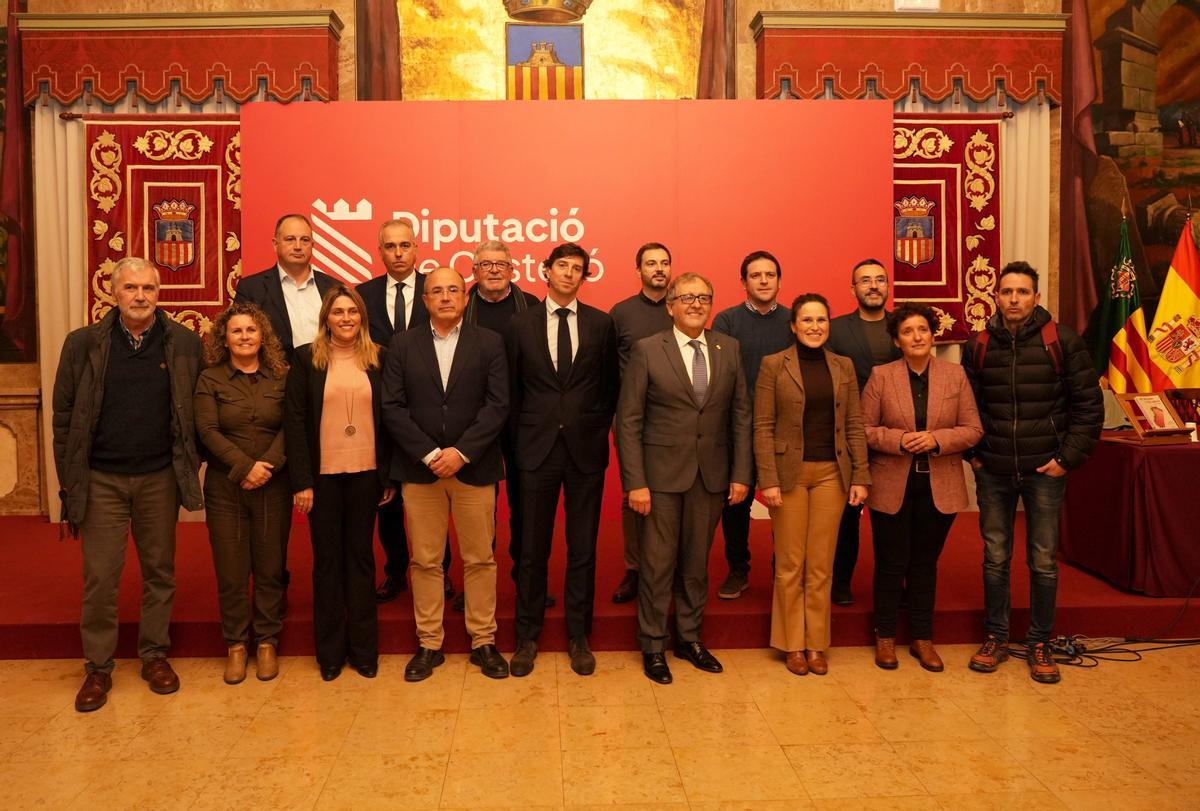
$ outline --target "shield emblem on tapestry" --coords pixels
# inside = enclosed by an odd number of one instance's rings
[[[936,204],[923,197],[905,197],[893,203],[898,212],[895,223],[895,253],[896,259],[913,267],[932,261],[934,257],[934,218],[928,214]]]
[[[154,221],[155,245],[154,255],[157,263],[174,271],[190,265],[195,259],[195,221],[190,217],[196,206],[180,200],[165,200],[152,207],[156,217]]]

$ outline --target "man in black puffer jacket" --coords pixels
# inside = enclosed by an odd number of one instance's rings
[[[1031,578],[1031,621],[1027,637],[1029,673],[1035,681],[1053,683],[1060,678],[1048,646],[1055,615],[1060,511],[1065,493],[1067,473],[1085,462],[1097,443],[1104,415],[1101,391],[1084,342],[1073,330],[1053,323],[1050,313],[1039,305],[1038,272],[1023,261],[1007,264],[1000,274],[996,313],[964,349],[963,365],[975,392],[985,436],[972,453],[985,554],[984,567],[986,639],[969,663],[972,670],[992,673],[1008,656],[1010,600],[1009,576],[1013,545],[1013,523],[1018,497],[1025,505],[1028,561]]]

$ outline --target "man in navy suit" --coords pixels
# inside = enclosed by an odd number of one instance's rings
[[[395,335],[417,326],[428,326],[430,319],[423,297],[425,277],[416,270],[419,248],[411,221],[392,219],[380,225],[378,238],[380,261],[386,273],[359,285],[357,289],[366,306],[370,337],[378,345],[388,347]],[[377,603],[386,603],[396,599],[407,586],[406,575],[410,561],[402,498],[398,497],[378,509],[378,533],[385,555],[385,578],[376,591]],[[450,562],[448,539],[443,564],[443,586],[448,597],[455,593],[448,574]]]
[[[405,506],[411,520],[413,549],[413,603],[420,649],[405,668],[405,680],[421,681],[443,662],[444,608],[440,569],[442,542],[452,514],[464,567],[465,618],[472,645],[471,662],[490,678],[507,678],[508,666],[495,647],[496,567],[493,548],[496,484],[504,475],[499,436],[507,419],[509,382],[503,340],[496,332],[463,322],[467,300],[466,283],[458,272],[446,267],[433,271],[426,280],[424,297],[430,312],[430,324],[394,336],[384,365],[384,421],[399,451],[393,456],[392,479],[402,482]]]
[[[587,640],[592,624],[595,584],[595,553],[611,427],[619,385],[618,357],[614,324],[609,314],[580,302],[577,297],[589,270],[589,253],[572,242],[556,246],[544,263],[548,289],[545,303],[512,316],[507,339],[510,371],[511,421],[520,486],[523,522],[516,619],[517,649],[509,666],[514,677],[531,673],[544,620],[549,555],[560,491],[565,495],[567,566],[564,595],[571,667],[579,676],[594,673],[595,661]]]
[[[286,214],[277,221],[273,241],[278,263],[267,270],[242,278],[237,287],[234,300],[253,302],[266,312],[290,362],[295,347],[311,343],[316,334],[318,317],[323,296],[336,283],[331,277],[312,268],[312,227],[303,214]]]

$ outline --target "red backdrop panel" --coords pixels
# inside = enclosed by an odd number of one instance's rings
[[[279,105],[250,103],[242,111],[244,273],[254,273],[275,263],[270,239],[275,221],[284,212],[302,212],[314,218],[318,267],[354,281],[381,273],[376,236],[378,223],[396,215],[416,218],[423,272],[448,263],[470,276],[470,252],[482,238],[501,238],[511,245],[523,288],[542,296],[537,265],[558,242],[574,239],[591,251],[599,271],[584,289],[582,299],[604,309],[637,291],[633,256],[641,243],[660,240],[672,249],[675,272],[696,271],[710,277],[717,289],[716,311],[744,299],[737,273],[743,255],[764,248],[779,257],[784,270],[783,301],[810,290],[828,294],[836,315],[853,307],[848,270],[861,258],[872,256],[892,265],[892,104],[886,101],[786,102],[745,101],[381,102]]]

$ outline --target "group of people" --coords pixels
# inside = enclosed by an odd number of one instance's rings
[[[748,589],[750,506],[756,492],[771,514],[774,543],[771,642],[795,675],[827,673],[831,603],[850,603],[862,507],[869,507],[875,553],[876,664],[896,668],[897,614],[907,604],[914,657],[929,671],[944,668],[932,642],[937,560],[956,514],[969,504],[963,459],[975,469],[983,540],[987,624],[972,669],[993,671],[1007,658],[1010,568],[1016,500],[1025,502],[1032,608],[1028,661],[1033,679],[1059,680],[1049,648],[1056,589],[1057,519],[1068,471],[1084,462],[1098,438],[1102,412],[1099,387],[1082,340],[1040,308],[1037,271],[1013,262],[999,276],[996,314],[965,349],[961,366],[933,357],[936,315],[917,303],[886,310],[889,282],[883,263],[866,259],[851,270],[857,310],[834,319],[824,296],[809,292],[782,306],[780,261],[764,250],[749,254],[739,270],[747,298],[713,317],[714,286],[696,272],[673,275],[669,248],[648,242],[635,255],[638,292],[606,313],[580,300],[590,254],[574,242],[556,246],[544,262],[545,300],[517,287],[508,246],[486,241],[475,250],[473,287],[453,268],[417,272],[419,246],[411,223],[392,219],[378,229],[383,275],[352,288],[312,268],[312,228],[304,216],[290,213],[275,226],[276,266],[242,279],[233,304],[215,318],[205,342],[158,309],[159,272],[147,259],[125,258],[112,271],[115,308],[100,321],[68,335],[54,389],[54,447],[65,520],[82,535],[84,587],[81,629],[87,672],[75,705],[83,713],[106,703],[117,640],[116,595],[130,530],[144,579],[138,650],[151,691],[173,693],[180,683],[168,660],[177,510],[206,508],[231,685],[244,680],[252,655],[257,679],[274,679],[288,587],[287,547],[294,510],[308,515],[313,549],[313,623],[320,676],[335,680],[347,664],[368,679],[378,670],[377,605],[411,587],[418,642],[404,679],[423,681],[441,664],[452,522],[464,573],[460,600],[476,666],[489,678],[531,674],[549,605],[548,566],[560,497],[565,511],[564,609],[572,671],[590,675],[597,542],[611,429],[620,467],[625,573],[611,599],[635,602],[645,676],[664,685],[673,680],[666,652],[708,673],[723,670],[702,639],[711,546],[720,521],[729,569],[717,596],[734,600]],[[509,660],[496,649],[496,516],[501,480],[507,495],[517,646]],[[384,581],[375,586],[375,524],[386,556]]]

